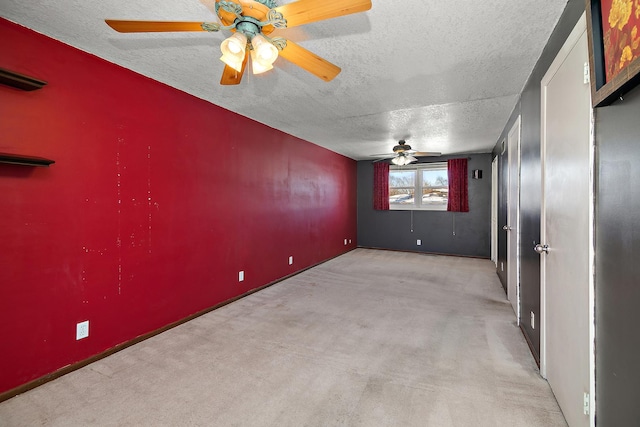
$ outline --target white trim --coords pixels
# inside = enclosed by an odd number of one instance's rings
[[[508,133],[507,139],[508,153],[507,164],[508,162],[508,180],[509,184],[507,198],[507,223],[511,230],[509,233],[516,232],[515,242],[516,246],[515,269],[516,309],[515,311],[517,324],[520,327],[521,321],[520,279],[521,275],[520,226],[520,204],[521,182],[521,116],[519,115]],[[511,170],[512,149],[514,148],[511,143],[512,138],[517,135],[516,156],[515,160],[517,171],[516,192],[518,198],[514,201],[516,213],[515,224],[509,223],[511,206]],[[509,260],[510,246],[511,237],[508,233],[507,238],[507,261]],[[509,289],[510,268],[514,267],[508,264],[507,285]]]
[[[498,155],[492,161],[492,173],[491,214],[491,258],[497,269],[498,263],[498,188],[499,190],[498,181]]]
[[[590,426],[595,427],[596,423],[596,411],[595,390],[596,392],[595,375],[596,338],[595,300],[595,227],[596,172],[597,174],[596,161],[595,126],[595,110],[591,107],[590,136],[590,195],[589,220],[591,225],[589,236],[589,269],[590,273],[589,282],[589,332],[590,352],[589,369],[590,379],[589,383],[590,393],[589,405],[590,409]]]
[[[546,215],[545,190],[546,146],[546,138],[547,122],[546,118],[547,92],[547,87],[550,80],[546,81],[541,82],[541,151],[540,155],[541,161],[541,166],[540,170],[541,178],[541,204],[540,227],[540,244],[546,243]],[[540,264],[540,314],[539,318],[540,336],[540,373],[543,378],[547,379],[546,366],[547,368],[546,351],[546,284],[544,279],[546,276],[546,265],[544,261],[544,257],[541,257]]]
[[[586,30],[586,13],[583,14],[570,34],[554,60],[545,74],[541,82],[541,86],[544,87],[551,81],[579,40],[582,35]]]

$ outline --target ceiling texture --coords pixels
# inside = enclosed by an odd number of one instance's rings
[[[1,0],[0,16],[244,116],[357,160],[371,159],[370,155],[390,152],[399,139],[405,139],[414,149],[449,154],[490,152],[500,135],[541,52],[566,5],[567,0],[461,0],[453,1],[431,0],[373,1],[371,10],[276,32],[342,68],[342,73],[328,83],[279,57],[272,71],[257,76],[246,71],[240,86],[223,86],[219,84],[224,65],[220,60],[220,42],[232,33],[117,33],[105,24],[104,19],[196,21],[218,22],[213,0],[102,0],[98,2],[79,0],[40,1],[32,0]],[[279,5],[293,2],[282,0]]]

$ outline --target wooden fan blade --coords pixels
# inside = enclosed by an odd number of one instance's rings
[[[244,60],[242,66],[240,73],[226,64],[220,81],[220,85],[236,85],[240,83],[246,68],[249,53],[249,49],[247,49]]]
[[[119,20],[104,20],[108,25],[115,30],[122,33],[143,32],[179,32],[202,31],[208,31],[203,28],[203,22],[189,22],[167,21],[141,21]]]
[[[441,156],[441,153],[439,152],[416,152],[412,154],[412,156],[417,157],[436,156]]]
[[[282,13],[287,22],[288,28],[322,20],[333,18],[369,10],[372,7],[371,0],[299,0],[299,1],[280,6],[275,8],[276,11]]]
[[[279,54],[279,56],[295,64],[325,81],[330,81],[334,78],[341,72],[341,68],[340,68],[324,59],[289,40],[287,40],[286,46]]]

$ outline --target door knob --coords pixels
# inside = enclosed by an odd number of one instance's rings
[[[549,251],[549,246],[545,244],[545,245],[540,244],[536,244],[534,247],[534,251],[539,254],[546,253],[550,252]]]
[[[506,226],[503,226],[503,230],[507,231],[511,230],[511,226],[510,228],[508,225],[504,225]]]

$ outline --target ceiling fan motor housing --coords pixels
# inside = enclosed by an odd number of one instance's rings
[[[394,146],[393,148],[393,152],[396,153],[402,153],[409,150],[412,150],[412,147],[407,144],[405,140],[400,140],[398,145]]]
[[[249,40],[250,40],[256,35],[261,33],[261,29],[258,21],[252,18],[248,17],[243,17],[242,21],[238,22],[236,26],[236,30],[246,35]]]

